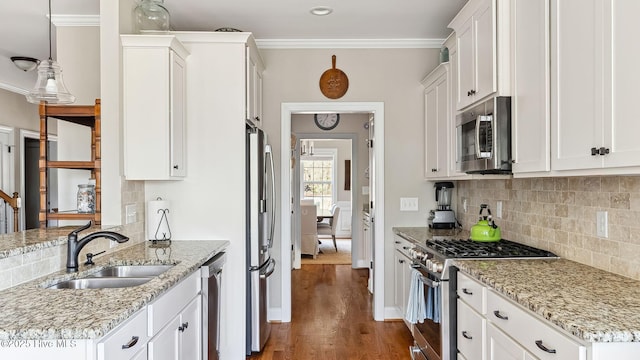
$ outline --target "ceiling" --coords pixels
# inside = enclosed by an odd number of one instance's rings
[[[222,1],[201,0],[165,0],[165,6],[170,12],[172,30],[185,31],[213,31],[219,28],[229,27],[252,32],[259,43],[281,43],[285,40],[292,41],[299,46],[304,43],[315,44],[320,40],[326,45],[330,40],[366,44],[376,40],[383,40],[387,44],[433,40],[438,41],[447,37],[451,31],[446,26],[467,0],[403,0],[399,2],[384,0],[229,0]],[[14,1],[2,0],[0,6],[0,88],[23,93],[31,89],[36,79],[36,71],[25,73],[14,67],[9,58],[13,56],[26,56],[42,59],[48,58],[47,32],[48,28],[48,0],[32,0]],[[59,15],[99,15],[99,0],[52,0],[52,11],[54,22]],[[328,16],[317,16],[310,14],[310,9],[317,6],[331,7],[334,11]],[[55,30],[53,56],[55,60]]]

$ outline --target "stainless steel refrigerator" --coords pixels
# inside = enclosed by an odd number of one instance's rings
[[[271,327],[267,320],[267,309],[268,283],[267,278],[275,271],[276,262],[271,256],[274,234],[276,205],[275,198],[275,173],[273,165],[273,156],[265,134],[262,130],[248,124],[246,139],[246,161],[247,171],[246,188],[247,200],[246,227],[247,262],[248,266],[247,277],[247,297],[246,322],[247,332],[246,351],[247,355],[262,350],[270,334]]]

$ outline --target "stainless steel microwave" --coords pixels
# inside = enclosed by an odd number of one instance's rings
[[[469,109],[459,113],[456,117],[457,151],[456,158],[461,171],[468,173],[495,174],[510,173],[512,169],[511,162],[511,97],[493,97]]]

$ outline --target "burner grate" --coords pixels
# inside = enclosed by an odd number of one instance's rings
[[[510,258],[543,257],[556,257],[556,255],[547,251],[507,240],[502,240],[495,242],[478,242],[466,239],[441,239],[439,240],[427,240],[426,246],[446,257],[451,258]]]

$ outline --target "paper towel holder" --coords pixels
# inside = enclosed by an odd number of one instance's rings
[[[168,220],[167,213],[169,213],[169,209],[158,209],[157,213],[160,214],[161,212],[161,217],[154,235],[155,239],[154,241],[162,241],[171,240],[171,232]],[[158,237],[163,220],[166,223],[167,233],[162,232],[162,238]]]

